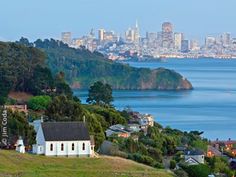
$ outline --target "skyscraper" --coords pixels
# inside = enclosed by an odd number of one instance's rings
[[[181,52],[186,53],[190,52],[189,51],[189,40],[183,40],[181,46]]]
[[[126,31],[125,36],[127,42],[131,42],[137,44],[139,44],[140,40],[140,35],[139,28],[137,20],[136,23],[135,27],[131,28],[130,28]]]
[[[224,35],[223,33],[221,37],[222,43],[222,45],[225,46],[229,46],[230,45],[231,37],[230,33],[224,33]]]
[[[104,40],[104,36],[105,30],[103,29],[99,29],[98,32],[98,38],[100,42]]]
[[[205,42],[205,46],[206,48],[210,48],[214,46],[216,43],[216,38],[214,37],[208,36],[207,38],[206,36]]]
[[[184,37],[183,33],[175,33],[174,36],[174,45],[176,50],[180,51],[181,49],[183,39],[184,41]]]
[[[71,45],[72,41],[72,36],[71,32],[62,32],[61,37],[62,42],[66,44]]]
[[[170,22],[166,22],[162,24],[162,46],[163,48],[167,48],[168,49],[173,48],[173,27],[171,23]]]
[[[135,43],[139,43],[140,39],[140,34],[138,22],[136,19],[136,24],[134,30],[134,41]]]

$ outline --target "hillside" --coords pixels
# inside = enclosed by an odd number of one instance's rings
[[[27,177],[31,177],[35,176],[40,177],[100,177],[108,177],[112,176],[121,177],[145,177],[170,177],[173,175],[162,170],[157,170],[153,168],[128,160],[116,157],[85,158],[68,158],[50,157],[40,156],[25,154],[20,154],[13,151],[0,151],[0,176],[4,176],[11,177],[16,176]]]
[[[23,44],[36,47],[42,50],[47,56],[47,63],[50,68],[54,74],[60,71],[64,72],[67,80],[73,88],[82,89],[88,89],[94,82],[98,81],[102,81],[111,85],[113,89],[143,90],[147,89],[162,90],[177,90],[192,89],[191,83],[186,79],[185,79],[179,74],[172,70],[161,68],[153,70],[146,68],[135,68],[128,65],[117,63],[109,60],[103,57],[100,53],[96,52],[92,53],[84,48],[77,49],[71,48],[59,41],[53,40],[37,40],[32,44],[27,41],[27,39],[22,38],[19,42]]]

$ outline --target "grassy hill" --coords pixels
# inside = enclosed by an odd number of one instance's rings
[[[110,157],[88,158],[70,158],[62,157],[64,158],[55,157],[51,157],[39,156],[27,154],[19,154],[14,151],[10,151],[0,150],[0,177],[11,177],[15,176],[20,177],[66,177],[112,177],[110,176],[119,177],[172,177],[173,175],[162,170],[158,170],[132,161],[116,157]]]

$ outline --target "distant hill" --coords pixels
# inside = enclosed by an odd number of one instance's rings
[[[68,85],[64,81],[64,75],[59,73],[56,77],[56,73],[52,74],[50,69],[46,64],[45,60],[46,56],[44,52],[32,46],[26,46],[11,42],[0,42],[0,104],[4,103],[10,91],[21,92],[29,94],[36,95],[45,94],[46,91],[55,88],[57,88],[56,94],[65,93],[72,94]]]
[[[8,151],[2,150],[0,153],[0,176],[4,176],[11,177],[15,176],[28,177],[38,176],[43,177],[107,177],[113,176],[118,177],[141,177],[145,176],[152,177],[170,177],[175,176],[170,173],[168,173],[163,170],[159,170],[128,160],[116,157],[85,158],[71,158],[49,157],[41,156],[25,154],[20,154],[13,151]]]
[[[38,40],[33,43],[29,43],[26,39],[22,38],[19,42],[23,44],[28,45],[34,46],[42,50],[47,56],[47,63],[50,68],[54,74],[60,72],[58,71],[62,71],[66,74],[66,79],[70,85],[74,88],[81,89],[86,89],[90,87],[95,81],[102,81],[111,85],[113,89],[143,90],[147,89],[162,90],[181,90],[192,89],[192,86],[190,82],[175,71],[162,68],[157,69],[153,70],[146,68],[137,68],[111,61],[107,59],[101,54],[97,52],[92,53],[84,48],[77,49],[71,48],[59,41],[53,40]]]

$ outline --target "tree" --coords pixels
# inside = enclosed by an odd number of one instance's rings
[[[36,96],[32,98],[28,101],[28,105],[30,109],[37,111],[42,110],[46,110],[48,106],[51,102],[52,100],[50,96]]]
[[[88,97],[87,102],[91,104],[92,103],[94,103],[98,105],[110,105],[113,100],[112,91],[112,89],[110,85],[108,84],[103,84],[102,82],[98,81],[99,82],[95,82],[94,85],[91,86],[89,90],[89,94]]]
[[[65,76],[64,72],[59,72],[56,76],[55,80],[56,90],[57,95],[61,95],[62,94],[67,96],[68,98],[72,98],[73,94],[72,90],[71,89],[67,83],[65,81]]]
[[[51,121],[81,121],[83,118],[84,114],[83,109],[80,103],[69,99],[64,95],[59,95],[61,96],[56,96],[49,105],[46,111],[46,116],[48,116],[48,120]]]
[[[210,169],[207,165],[201,164],[199,165],[192,165],[185,167],[183,167],[186,172],[188,173],[189,177],[209,177],[207,176],[211,174],[211,170]]]

